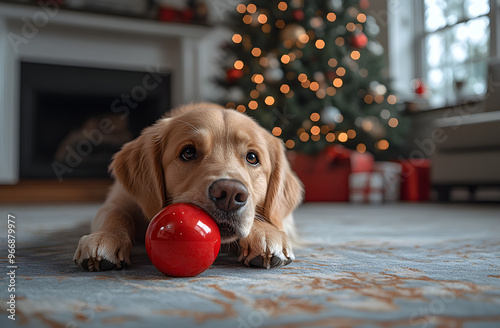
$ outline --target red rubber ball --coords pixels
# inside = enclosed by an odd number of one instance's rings
[[[157,269],[168,276],[185,277],[190,277],[198,275],[210,267],[219,253],[221,242],[220,232],[216,223],[205,211],[195,205],[184,203],[178,203],[167,206],[156,215],[151,221],[146,232],[145,245],[150,260]]]

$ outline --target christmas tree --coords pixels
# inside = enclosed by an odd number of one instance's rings
[[[335,142],[360,152],[370,151],[378,158],[393,157],[400,153],[405,137],[406,123],[397,104],[397,97],[391,93],[386,72],[382,46],[375,40],[379,30],[374,18],[365,13],[369,7],[369,0],[254,0],[248,3],[238,5],[228,24],[233,32],[232,41],[224,46],[227,57],[222,62],[227,75],[218,83],[228,91],[225,97],[227,106],[254,117],[275,135],[283,139],[287,148],[307,153],[316,153]]]

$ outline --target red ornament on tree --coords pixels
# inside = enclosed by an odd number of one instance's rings
[[[356,48],[360,49],[366,47],[368,40],[367,36],[362,32],[359,32],[352,37],[351,41],[351,45]]]
[[[360,8],[364,10],[368,9],[370,5],[369,0],[360,0]]]
[[[243,72],[242,71],[235,68],[231,68],[226,71],[226,78],[228,83],[234,83],[238,80],[243,76]]]
[[[417,95],[421,96],[425,95],[426,91],[426,87],[422,80],[420,79],[415,79],[413,82],[414,91]]]
[[[303,11],[299,9],[295,9],[297,10],[294,10],[293,14],[293,18],[297,21],[302,21],[304,19],[305,15]]]

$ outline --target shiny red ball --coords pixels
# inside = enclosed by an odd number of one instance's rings
[[[219,253],[221,242],[220,232],[216,223],[205,211],[195,205],[184,203],[178,203],[167,206],[152,219],[148,227],[145,240],[146,250],[151,261],[158,270],[169,276],[186,277],[196,276],[210,267]]]

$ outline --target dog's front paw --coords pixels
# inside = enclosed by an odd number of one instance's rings
[[[255,221],[250,233],[246,238],[240,239],[240,255],[239,259],[247,266],[262,267],[268,269],[272,267],[276,267],[289,264],[295,259],[289,238],[288,237],[285,232],[279,230],[273,226],[267,223],[259,221]]]
[[[128,235],[122,235],[106,232],[98,231],[91,234],[81,237],[73,259],[76,264],[82,268],[89,271],[102,271],[114,269],[120,269],[123,267],[131,264],[129,258],[132,247],[132,243]]]

